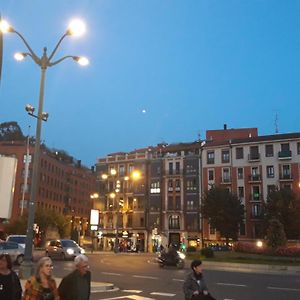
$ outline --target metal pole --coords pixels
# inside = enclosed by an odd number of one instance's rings
[[[22,278],[26,278],[30,277],[33,273],[32,251],[33,237],[33,229],[34,221],[37,190],[39,177],[40,155],[41,127],[42,129],[42,117],[44,97],[44,89],[46,69],[46,65],[42,63],[41,68],[41,74],[40,85],[39,102],[37,119],[36,134],[36,138],[34,151],[33,164],[33,171],[31,187],[30,200],[28,210],[28,220],[26,236],[25,250],[24,261],[20,269],[20,275]],[[46,55],[46,50],[45,48],[42,60],[47,58]]]
[[[25,166],[24,183],[22,195],[22,199],[21,216],[23,216],[24,206],[25,194],[27,190],[28,184],[28,180],[29,162],[29,132],[28,135],[26,143],[26,151]],[[30,129],[30,126],[29,127]]]

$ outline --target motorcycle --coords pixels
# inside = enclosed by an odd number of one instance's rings
[[[183,253],[179,251],[176,251],[177,256],[172,255],[172,256],[167,253],[164,252],[160,253],[157,259],[159,266],[160,267],[162,268],[166,266],[175,266],[179,269],[185,268],[184,267],[185,263],[185,259],[186,255]]]

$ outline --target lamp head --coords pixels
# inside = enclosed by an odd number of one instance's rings
[[[5,20],[1,20],[0,23],[0,30],[2,33],[13,32],[14,30],[12,26]]]
[[[89,60],[85,57],[75,56],[72,58],[82,66],[87,66],[89,64]]]
[[[49,113],[45,112],[42,112],[42,120],[47,121],[48,117],[49,117]]]
[[[69,24],[68,30],[67,30],[66,34],[69,35],[76,36],[80,36],[84,34],[86,30],[86,28],[85,24],[82,20],[78,19],[73,19]]]
[[[18,52],[14,54],[14,58],[18,61],[20,61],[24,60],[24,59],[27,55],[24,53]]]
[[[31,104],[27,104],[25,107],[25,109],[29,114],[33,114],[35,110],[35,109]]]

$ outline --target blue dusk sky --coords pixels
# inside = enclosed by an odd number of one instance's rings
[[[90,0],[0,0],[0,15],[10,22],[15,29],[23,34],[34,51],[40,56],[45,45],[51,51],[73,17],[81,18],[86,22],[87,32],[82,38],[66,37],[57,53],[56,58],[66,55],[85,55],[90,59],[90,66],[82,68],[69,59],[47,70],[44,109],[49,115],[48,123],[43,122],[42,139],[49,148],[63,149],[87,166],[93,165],[97,158],[113,152],[129,151],[163,142],[172,143],[197,141],[199,133],[203,140],[207,129],[222,129],[225,122],[231,128],[258,127],[260,135],[274,134],[276,130],[276,116],[279,133],[299,132],[300,103],[300,0]],[[9,33],[4,36],[4,51],[2,75],[0,90],[0,122],[17,121],[26,136],[31,125],[30,134],[35,135],[36,120],[26,114],[24,107],[28,102],[37,107],[39,91],[40,69],[29,57],[20,63],[13,59],[14,52],[27,50],[16,34]]]

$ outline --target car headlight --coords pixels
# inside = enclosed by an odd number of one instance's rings
[[[85,250],[82,248],[80,248],[80,252],[81,254],[85,254]]]
[[[181,259],[185,259],[186,255],[184,253],[177,251],[179,252],[177,252],[179,256]]]
[[[74,250],[71,248],[69,248],[66,250],[67,254],[72,255],[74,254]]]

